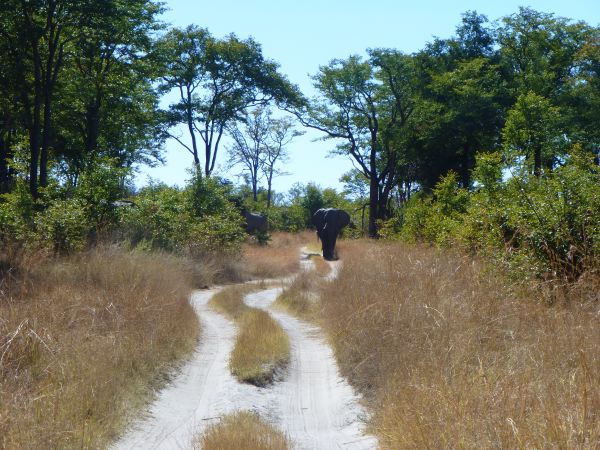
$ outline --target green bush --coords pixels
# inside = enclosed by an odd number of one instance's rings
[[[440,181],[430,197],[417,195],[403,208],[394,221],[385,225],[384,230],[392,235],[401,225],[398,235],[406,240],[430,242],[439,245],[458,245],[502,264],[523,277],[562,278],[572,283],[587,271],[599,269],[600,237],[600,172],[591,155],[576,148],[563,165],[536,178],[525,171],[510,172],[503,164],[501,155],[494,153],[479,155],[474,175],[476,190],[470,193],[458,187],[455,175],[451,173]]]
[[[242,225],[242,217],[233,204],[227,200],[226,191],[216,180],[193,177],[189,184],[183,189],[161,185],[152,185],[141,190],[135,198],[135,206],[124,209],[121,213],[120,224],[122,236],[134,246],[152,249],[160,249],[196,255],[207,252],[236,250],[245,237]]]
[[[513,269],[541,276],[562,277],[573,282],[587,270],[597,269],[600,249],[600,174],[590,155],[576,149],[563,166],[539,178],[518,174],[492,189],[484,188],[473,194],[462,231],[463,242],[490,256],[497,255]]]
[[[454,243],[456,235],[461,226],[469,200],[468,192],[458,186],[458,178],[454,172],[449,172],[434,188],[431,196],[419,195],[414,195],[401,212],[401,216],[383,229],[387,230],[397,228],[399,218],[402,224],[400,234],[406,241],[423,241],[433,243],[442,246],[448,246]]]
[[[44,243],[46,248],[53,250],[55,253],[64,254],[83,249],[87,241],[87,236],[90,229],[88,218],[84,210],[84,206],[80,200],[76,199],[70,199],[66,200],[60,200],[52,202],[42,213],[38,213],[35,218],[37,238],[39,242]]]

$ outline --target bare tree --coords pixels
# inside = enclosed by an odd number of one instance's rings
[[[228,128],[228,133],[233,140],[233,145],[229,149],[229,163],[230,167],[238,165],[242,166],[244,173],[248,178],[252,188],[253,200],[257,202],[258,181],[264,176],[267,183],[267,208],[271,206],[272,194],[272,181],[276,175],[281,175],[285,172],[278,169],[277,165],[287,159],[286,147],[296,137],[304,133],[294,130],[294,122],[289,116],[278,119],[272,118],[272,111],[267,107],[260,106],[246,114],[243,124],[234,124]]]
[[[253,200],[257,201],[258,182],[261,174],[261,168],[263,159],[263,155],[266,151],[269,136],[270,112],[267,108],[262,107],[258,107],[246,115],[243,125],[235,123],[228,127],[228,132],[233,140],[233,145],[228,148],[229,158],[229,165],[232,167],[238,165],[243,167],[244,173],[248,175],[252,188]]]
[[[262,162],[262,170],[266,178],[267,184],[267,208],[270,208],[272,193],[272,183],[274,175],[282,175],[285,173],[275,167],[277,163],[284,162],[288,159],[288,156],[286,148],[294,138],[305,133],[294,129],[294,123],[292,119],[288,117],[271,120],[269,128],[269,142],[265,150]]]

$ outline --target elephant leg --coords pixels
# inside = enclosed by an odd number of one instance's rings
[[[334,252],[333,252],[335,244],[335,237],[336,239],[335,233],[332,233],[331,230],[327,230],[327,231],[323,236],[323,255],[324,259],[329,260],[334,260]]]
[[[333,233],[333,234],[330,241],[331,243],[331,253],[330,251],[331,256],[331,260],[336,260],[337,258],[335,252],[335,248],[337,236],[337,233]]]

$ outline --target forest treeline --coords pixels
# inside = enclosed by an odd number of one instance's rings
[[[196,252],[237,245],[243,238],[236,209],[242,204],[268,214],[272,228],[293,231],[308,226],[311,212],[322,206],[343,207],[353,212],[355,221],[370,237],[385,236],[457,246],[492,257],[530,275],[562,277],[572,281],[598,266],[600,201],[598,168],[600,140],[600,27],[525,8],[494,22],[475,12],[466,12],[451,38],[436,38],[411,55],[395,49],[369,49],[364,57],[354,55],[330,61],[313,75],[316,97],[308,98],[280,72],[277,62],[265,58],[258,42],[233,35],[217,38],[202,27],[171,28],[161,21],[162,4],[148,0],[118,1],[6,0],[0,7],[0,229],[1,241],[45,246],[65,253],[107,236],[125,238],[134,245]],[[342,176],[346,191],[321,190],[317,185],[297,186],[288,194],[272,192],[272,178],[282,172],[286,147],[303,127],[317,129],[336,146],[334,152],[351,157],[356,169]],[[131,182],[136,164],[160,164],[165,139],[175,139],[195,164],[188,185],[181,189],[154,184],[135,192]],[[213,173],[227,136],[233,144],[226,148],[231,166],[240,166],[248,185],[234,186],[225,174]],[[134,201],[134,207],[116,206],[123,197]],[[170,104],[161,108],[161,100],[166,94]]]

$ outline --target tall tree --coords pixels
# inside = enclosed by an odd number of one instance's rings
[[[415,153],[417,176],[422,187],[429,191],[450,169],[458,173],[462,186],[469,189],[476,152],[491,150],[500,146],[500,133],[503,123],[507,99],[505,82],[497,62],[498,56],[494,46],[494,30],[489,27],[487,18],[472,11],[464,14],[454,37],[447,39],[437,39],[416,55],[421,98],[412,125],[413,133],[412,142],[415,147]]]
[[[52,0],[22,1],[6,0],[2,12],[14,26],[16,47],[14,51],[18,76],[20,99],[22,103],[26,128],[28,129],[30,153],[29,172],[30,191],[33,197],[38,197],[38,185],[43,187],[47,185],[49,152],[53,131],[54,96],[60,72],[63,66],[66,45],[74,39],[78,25],[86,18],[81,14],[83,2],[64,0]]]
[[[160,42],[167,66],[168,74],[163,78],[162,91],[176,90],[179,94],[179,100],[171,105],[166,114],[167,125],[173,127],[179,124],[186,125],[191,144],[186,144],[182,138],[169,130],[168,135],[176,140],[192,155],[195,164],[200,168],[201,160],[198,146],[199,136],[204,145],[204,175],[209,176],[214,170],[219,147],[227,126],[239,120],[244,110],[274,101],[285,104],[298,102],[299,96],[296,88],[288,82],[286,78],[277,71],[279,65],[263,57],[260,45],[252,39],[241,40],[234,35],[221,39],[213,38],[206,30],[191,25],[184,29],[173,29],[162,38]]]
[[[552,104],[548,99],[532,92],[519,96],[516,103],[509,112],[503,132],[504,144],[508,160],[514,166],[524,166],[528,172],[538,177],[542,174],[542,167],[551,170],[554,166],[566,145],[564,134],[560,127],[560,109]],[[525,156],[524,165],[519,160],[521,156]]]
[[[160,66],[153,52],[152,34],[163,27],[156,17],[163,10],[158,4],[150,0],[133,0],[125,3],[114,0],[94,2],[86,8],[87,23],[82,24],[83,30],[76,39],[65,74],[66,81],[62,83],[60,93],[60,127],[57,131],[55,150],[66,165],[65,169],[74,179],[87,163],[100,156],[107,156],[116,160],[123,167],[129,167],[135,162],[151,163],[159,158],[160,150],[158,106],[158,94],[152,83],[160,74]]]
[[[561,100],[571,73],[576,64],[576,56],[581,50],[586,41],[590,31],[589,26],[582,22],[575,23],[565,18],[556,17],[551,14],[536,11],[530,8],[520,7],[518,13],[502,18],[503,25],[498,29],[498,42],[500,46],[501,62],[511,83],[515,99],[521,93],[531,92],[549,99],[556,104]]]
[[[242,124],[234,124],[227,129],[234,143],[229,149],[230,156],[229,161],[231,166],[241,165],[250,182],[252,190],[253,200],[257,202],[258,183],[260,178],[264,176],[267,184],[267,208],[271,208],[272,184],[274,176],[281,173],[276,166],[287,158],[286,146],[296,137],[302,134],[294,129],[294,122],[288,117],[274,118],[271,109],[267,107],[257,107],[246,114],[246,118]]]
[[[321,96],[303,110],[295,112],[304,125],[322,131],[326,138],[339,140],[335,152],[349,156],[359,170],[369,181],[369,237],[377,237],[377,219],[385,216],[389,193],[395,184],[400,150],[395,144],[399,142],[398,137],[412,113],[414,105],[412,91],[414,87],[412,58],[399,52],[391,50],[371,50],[369,61],[363,61],[357,56],[352,56],[345,60],[333,60],[329,65],[321,67],[319,73],[314,76],[315,85]]]

